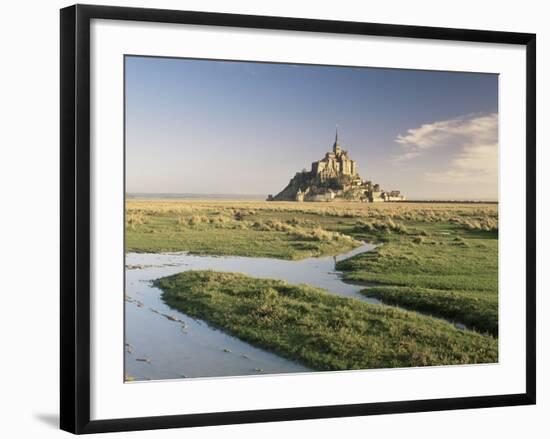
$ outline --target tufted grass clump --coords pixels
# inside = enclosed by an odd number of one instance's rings
[[[203,215],[191,215],[187,220],[187,224],[190,226],[194,226],[202,223],[206,223],[210,221],[209,220],[207,216]]]
[[[148,220],[147,219],[147,215],[143,212],[138,210],[136,211],[127,212],[125,217],[126,223],[129,226],[133,228],[138,225],[142,225],[147,224]]]
[[[499,231],[498,223],[498,219],[490,216],[484,216],[480,217],[456,217],[452,219],[452,222],[462,225],[466,229],[472,231],[497,232]]]
[[[355,231],[360,232],[365,232],[369,233],[376,232],[391,232],[403,234],[409,233],[407,227],[401,223],[395,221],[391,218],[387,218],[383,220],[378,220],[368,221],[360,220],[356,222],[355,227]]]
[[[256,230],[263,231],[291,232],[296,231],[296,226],[275,219],[271,219],[266,221],[257,221],[252,224],[252,228]]]

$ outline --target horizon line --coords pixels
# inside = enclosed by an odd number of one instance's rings
[[[124,197],[131,198],[160,198],[164,197],[173,198],[193,198],[200,199],[201,197],[230,199],[232,197],[237,200],[241,197],[266,200],[268,195],[262,194],[228,193],[204,193],[168,192],[126,192]],[[448,198],[426,197],[417,197],[399,201],[404,203],[411,202],[446,202],[489,203],[498,203],[499,199],[477,198]]]

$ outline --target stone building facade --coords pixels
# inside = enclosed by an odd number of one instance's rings
[[[336,132],[335,142],[334,143],[332,152],[327,152],[324,158],[318,161],[313,162],[311,168],[311,173],[315,175],[319,182],[326,181],[331,178],[341,175],[350,176],[355,176],[357,173],[356,162],[350,159],[347,151],[343,150],[340,145],[338,139],[338,133]]]
[[[305,170],[296,174],[285,188],[276,196],[268,195],[268,201],[321,201],[328,202],[339,199],[354,201],[374,202],[395,201],[402,201],[406,198],[398,191],[387,192],[381,189],[380,185],[364,180],[359,176],[356,162],[349,158],[348,152],[342,149],[338,139],[337,131],[332,150],[326,153],[323,159],[311,163],[311,171]]]

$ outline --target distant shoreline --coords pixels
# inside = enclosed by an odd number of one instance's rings
[[[396,202],[391,201],[388,203],[427,203],[438,204],[436,203],[443,204],[497,204],[500,202],[493,200],[405,200]]]
[[[264,201],[268,196],[261,194],[201,194],[183,193],[179,194],[169,193],[126,193],[126,199],[162,199],[201,200],[259,200]]]

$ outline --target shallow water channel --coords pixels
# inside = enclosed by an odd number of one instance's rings
[[[211,269],[216,271],[239,272],[255,277],[285,280],[293,285],[302,283],[323,288],[333,294],[355,298],[373,303],[380,303],[375,299],[365,297],[359,293],[364,286],[343,282],[340,272],[335,271],[335,262],[375,248],[373,244],[364,244],[347,253],[333,257],[309,258],[297,261],[233,256],[221,257],[192,255],[185,253],[130,253],[126,255],[125,350],[125,374],[137,380],[179,379],[184,378],[232,376],[257,374],[290,373],[308,371],[306,367],[253,346],[210,326],[205,322],[191,317],[167,306],[161,298],[162,291],[152,285],[152,280],[185,271]]]

